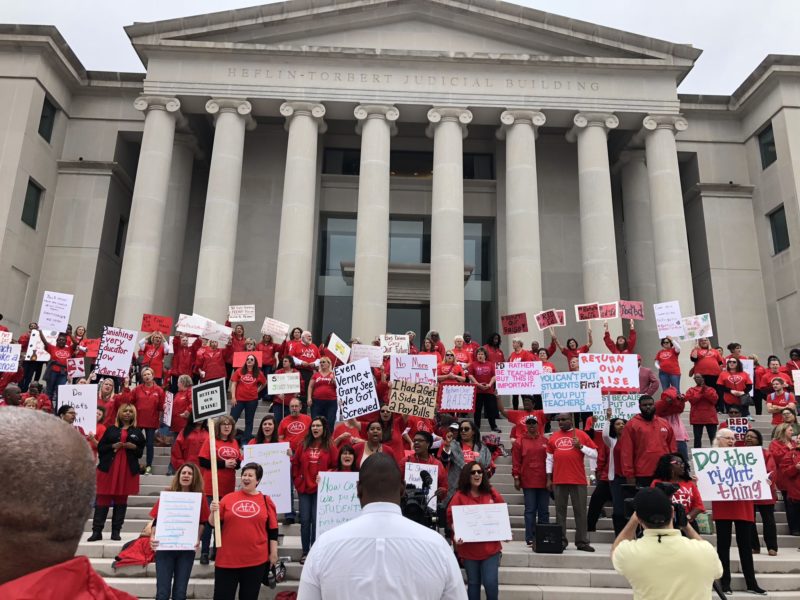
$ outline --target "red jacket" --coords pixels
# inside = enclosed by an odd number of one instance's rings
[[[780,459],[779,469],[780,471],[780,478],[790,499],[796,502],[800,501],[800,470],[797,469],[800,464],[800,448],[795,448],[786,452]]]
[[[786,491],[787,487],[781,466],[784,455],[791,451],[789,447],[783,442],[779,440],[772,440],[768,448],[768,450],[776,467],[773,479],[778,489],[782,491]]]
[[[635,329],[631,329],[626,346],[623,350],[619,350],[616,345],[614,340],[611,339],[610,333],[606,331],[603,339],[606,346],[612,354],[633,354],[637,340],[637,334]]]
[[[659,458],[665,454],[677,452],[677,446],[671,425],[663,418],[654,415],[653,421],[647,421],[640,415],[636,415],[624,426],[624,433],[617,444],[620,448],[620,454],[622,461],[620,472],[626,477],[652,477]]]
[[[202,428],[198,430],[192,430],[187,437],[183,431],[179,433],[173,446],[171,452],[171,463],[175,470],[177,471],[181,465],[191,462],[199,466],[199,453],[205,443],[209,437],[208,429]]]
[[[163,341],[161,345],[156,346],[150,343],[146,343],[138,352],[141,368],[147,367],[151,368],[153,372],[154,378],[159,379],[163,378],[163,363],[165,354]]]
[[[133,390],[132,394],[131,403],[135,406],[137,413],[137,426],[141,428],[156,429],[160,426],[159,414],[164,411],[165,394],[163,389],[154,383],[150,388],[141,383]]]
[[[502,544],[498,541],[491,542],[468,542],[456,547],[457,554],[460,558],[468,560],[483,560],[497,554],[502,551]],[[476,498],[469,493],[465,494],[460,491],[456,491],[447,508],[447,521],[453,526],[452,507],[457,506],[484,504],[505,503],[503,497],[492,487],[490,493],[486,494],[482,494]],[[455,532],[454,537],[456,540],[459,534]]]
[[[716,404],[718,400],[718,395],[716,389],[708,385],[690,387],[684,394],[685,400],[689,402],[690,406],[690,412],[689,416],[690,424],[694,425],[717,424],[717,419]]]
[[[598,481],[609,481],[609,469],[610,463],[609,459],[610,453],[608,446],[601,440],[595,440],[595,444],[597,445],[598,453],[596,467]]]
[[[232,365],[234,353],[238,352],[246,352],[245,347],[247,338],[245,334],[240,338],[233,333],[225,349],[225,362]],[[226,326],[230,326],[230,322],[226,321]]]
[[[205,347],[201,355],[198,351],[196,366],[198,371],[202,371],[206,374],[200,378],[204,382],[216,379],[227,377],[227,372],[225,358],[225,350],[218,348],[215,350],[209,347]]]
[[[655,403],[656,412],[657,416],[666,418],[667,416],[675,414],[680,414],[683,412],[685,405],[685,398],[680,396],[675,388],[671,387],[662,393],[661,397]]]
[[[525,489],[532,488],[545,488],[547,479],[545,471],[547,439],[543,436],[531,437],[526,434],[518,438],[512,446],[512,477],[520,479],[520,486]]]
[[[24,376],[24,372],[22,368],[20,368],[15,372],[8,372],[0,373],[0,396],[9,384],[20,384]]]
[[[177,335],[173,337],[173,357],[170,372],[170,376],[193,375],[197,352],[202,344],[201,340],[198,336],[191,346],[186,347],[182,345],[180,336]]]
[[[177,433],[181,432],[186,426],[188,419],[180,416],[184,412],[192,413],[192,386],[182,391],[175,393],[173,397],[172,414],[170,428],[172,432]]]
[[[306,448],[301,444],[292,458],[292,478],[298,493],[313,494],[317,492],[317,474],[322,471],[332,471],[336,469],[338,458],[338,452],[332,442],[329,449],[322,449],[318,446],[310,446]]]
[[[37,409],[43,411],[52,413],[53,411],[52,401],[50,399],[46,394],[40,392],[36,397],[37,403]],[[34,397],[29,393],[25,393],[21,395],[22,400],[22,404],[24,404],[24,400],[28,398]]]

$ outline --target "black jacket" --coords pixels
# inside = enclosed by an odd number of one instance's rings
[[[121,428],[114,426],[108,427],[98,444],[98,464],[97,469],[104,472],[108,472],[113,462],[115,455],[112,445],[120,441],[121,435]],[[127,442],[135,443],[137,449],[133,450],[127,449],[128,466],[132,474],[135,475],[139,473],[139,465],[138,461],[143,455],[146,442],[145,435],[141,428],[133,427],[128,428]]]

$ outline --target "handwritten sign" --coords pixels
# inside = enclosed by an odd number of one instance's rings
[[[612,303],[600,304],[598,305],[600,314],[600,318],[605,320],[617,318],[618,312],[618,305],[616,301]]]
[[[440,412],[473,412],[475,407],[476,390],[475,386],[470,384],[451,384],[441,386]]]
[[[228,322],[251,322],[255,321],[255,304],[250,304],[248,305],[232,305],[228,307]]]
[[[165,335],[169,335],[172,329],[173,321],[172,317],[152,314],[143,314],[141,326],[141,331],[146,332],[160,332]]]
[[[208,319],[199,315],[194,314],[190,315],[184,314],[180,314],[175,328],[177,332],[188,334],[186,335],[200,336],[205,330]]]
[[[542,331],[551,327],[560,326],[557,312],[552,309],[535,314],[535,318],[539,331]]]
[[[42,303],[38,320],[39,327],[43,330],[53,330],[59,332],[66,332],[73,301],[73,295],[57,292],[45,291],[43,295]]]
[[[685,333],[681,339],[692,340],[703,338],[709,338],[713,336],[713,329],[710,314],[706,313],[704,314],[685,317],[682,318],[682,323]]]
[[[17,372],[19,368],[19,359],[21,351],[21,344],[4,344],[0,346],[0,372]]]
[[[401,380],[394,382],[390,395],[389,410],[394,413],[409,416],[415,416],[430,419],[434,419],[436,404],[436,387],[420,383],[413,383]]]
[[[578,322],[587,321],[600,318],[600,311],[598,303],[590,303],[584,304],[575,305],[575,309],[576,319]]]
[[[0,345],[8,345],[12,343],[13,339],[13,335],[12,333],[7,331],[2,331],[4,332],[0,332]]]
[[[78,378],[85,377],[85,369],[84,358],[71,358],[67,360],[67,375],[68,379]]]
[[[383,364],[383,351],[380,346],[357,344],[353,344],[351,349],[350,362],[356,362],[362,359],[367,359],[371,367],[376,368],[380,368]]]
[[[75,410],[76,414],[76,418],[72,425],[77,428],[80,427],[87,434],[96,432],[97,418],[97,384],[86,384],[84,385],[60,385],[58,391],[58,396],[59,406],[66,405],[72,406]]]
[[[512,394],[523,394],[528,395],[541,393],[541,382],[539,377],[543,371],[543,367],[541,362],[533,361],[531,362],[509,362],[497,363],[495,366],[497,393],[501,395]]]
[[[629,420],[637,414],[640,414],[638,403],[639,393],[635,394],[615,394],[603,395],[603,404],[599,410],[593,411],[593,429],[597,431],[606,430],[608,421],[606,418],[605,408],[611,408],[611,414],[612,418],[620,418]]]
[[[162,422],[165,426],[170,427],[172,423],[172,417],[174,402],[174,396],[172,392],[166,390],[165,395],[164,409],[163,411]]]
[[[358,516],[361,512],[361,505],[357,495],[357,485],[359,474],[348,472],[320,472],[318,487],[316,529],[317,536],[341,524],[345,523]]]
[[[544,412],[548,414],[567,412],[586,412],[591,407],[601,403],[601,391],[598,373],[594,372],[578,372],[543,373],[540,377],[542,389],[541,393]]]
[[[600,379],[602,393],[625,392],[637,392],[639,388],[639,379],[638,356],[633,354],[579,354],[579,370],[583,372],[597,372]]]
[[[559,326],[565,326],[566,324],[566,311],[561,309],[557,309],[553,312],[555,312],[557,319],[558,323],[556,324]]]
[[[345,420],[379,411],[380,405],[369,363],[366,359],[360,359],[359,361],[342,365],[335,368],[336,389],[341,419]]]
[[[405,334],[400,335],[394,334],[380,335],[380,344],[383,354],[408,354],[410,342],[409,341],[409,336]]]
[[[243,449],[244,457],[244,464],[255,462],[263,467],[263,476],[258,486],[258,491],[269,496],[275,504],[277,513],[287,513],[292,511],[291,496],[291,467],[288,452],[290,446],[288,442],[245,445]]]
[[[437,370],[437,361],[435,355],[409,355],[395,354],[390,356],[390,381],[407,381],[415,383],[427,383],[435,386],[437,382],[436,368]]]
[[[295,394],[300,394],[300,375],[298,370],[290,373],[272,374],[268,375],[268,395]]]
[[[255,356],[258,367],[262,367],[263,353],[260,351],[244,351],[242,352],[234,352],[232,366],[235,368],[241,368],[245,363],[248,356]]]
[[[418,489],[423,489],[422,479],[420,475],[421,471],[426,471],[431,476],[432,482],[429,492],[429,496],[428,507],[435,510],[437,506],[437,500],[436,493],[438,478],[438,465],[415,463],[407,461],[405,465],[404,478],[405,485],[411,484]]]
[[[523,312],[524,313],[519,313],[501,316],[502,331],[504,335],[508,335],[528,332],[527,314]]]
[[[98,356],[100,344],[100,338],[96,338],[90,339],[84,338],[80,344],[86,349],[86,358],[95,358]]]
[[[800,393],[800,370],[792,370],[793,385],[793,389],[794,389],[796,393]]]
[[[496,504],[480,504],[452,506],[454,538],[468,542],[510,541],[512,537],[508,505],[504,503]]]
[[[278,343],[284,340],[288,335],[290,327],[287,323],[268,317],[264,319],[261,330],[262,335],[271,335],[273,342]]]
[[[45,341],[52,344],[55,343],[58,333],[51,331],[44,332],[45,339],[43,340],[37,329],[30,332],[30,337],[25,356],[25,361],[40,362],[46,362],[50,360],[50,354],[46,351]]]
[[[326,347],[331,353],[343,363],[347,363],[351,353],[351,348],[340,338],[335,333],[331,333],[330,338]]]
[[[693,449],[691,455],[698,487],[703,501],[767,500],[772,498],[764,460],[762,447],[731,447],[720,448]]]
[[[727,427],[734,433],[736,441],[744,441],[747,433],[750,429],[750,423],[748,418],[744,417],[739,417],[735,418],[727,418]]]
[[[158,511],[154,536],[159,543],[158,551],[194,551],[198,538],[201,504],[204,500],[201,493],[162,491],[159,496]]]
[[[635,301],[619,300],[619,317],[623,319],[643,320],[645,319],[643,302]]]
[[[102,375],[123,378],[128,375],[135,354],[137,332],[116,327],[104,326],[99,348],[97,366],[97,374]]]
[[[208,319],[205,329],[200,336],[211,341],[216,341],[219,346],[226,346],[230,340],[232,332],[232,328],[215,322]]]
[[[658,335],[662,338],[669,336],[676,337],[683,337],[684,331],[679,303],[678,301],[672,301],[654,304],[654,310]]]
[[[196,385],[192,387],[192,410],[193,418],[195,422],[221,416],[227,413],[226,399],[227,399],[226,387],[224,378],[219,378]]]

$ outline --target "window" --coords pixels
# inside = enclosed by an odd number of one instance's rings
[[[124,217],[120,217],[117,230],[115,242],[115,247],[114,252],[117,257],[122,257],[123,252],[126,238],[127,226],[127,221]]]
[[[426,179],[431,179],[433,170],[433,153],[424,151],[410,151],[396,150],[390,152],[390,172],[392,176],[411,177]],[[360,149],[348,149],[326,148],[323,157],[323,174],[359,175],[360,169]],[[463,158],[463,179],[468,180],[481,179],[494,180],[494,158],[492,154],[476,154],[464,153]]]
[[[767,127],[758,134],[758,138],[762,167],[762,169],[766,169],[770,165],[777,160],[777,156],[772,125],[771,122]]]
[[[38,131],[41,137],[50,143],[57,110],[55,105],[46,98],[45,97],[43,104]]]
[[[24,202],[21,218],[22,222],[26,224],[33,229],[36,229],[41,199],[44,190],[36,184],[33,180],[29,179]]]
[[[777,254],[789,248],[790,245],[785,210],[782,206],[768,215],[773,243],[773,253]]]

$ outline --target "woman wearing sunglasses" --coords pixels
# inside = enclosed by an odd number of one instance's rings
[[[488,472],[486,476],[491,477],[494,470],[491,451],[481,440],[479,431],[474,421],[470,420],[462,420],[459,425],[458,432],[452,442],[443,446],[440,458],[445,466],[448,467],[448,476],[449,498],[453,495],[458,485],[460,474],[465,464],[475,461],[482,465]]]

